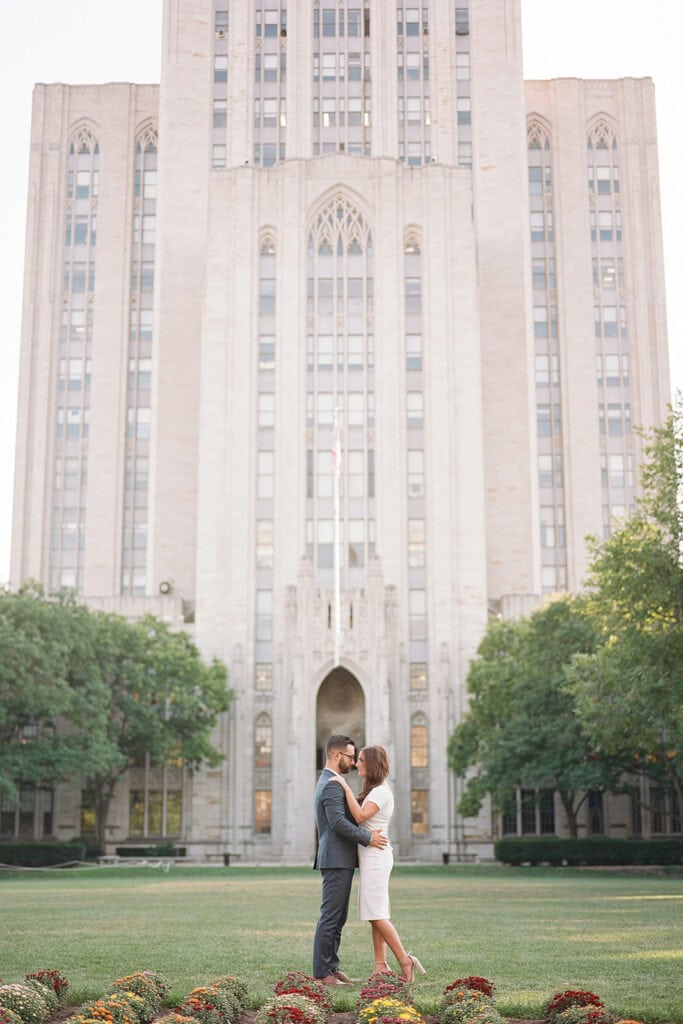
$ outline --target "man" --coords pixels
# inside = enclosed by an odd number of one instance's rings
[[[339,949],[342,928],[346,920],[354,869],[358,865],[357,844],[385,847],[388,839],[379,830],[369,831],[356,825],[347,806],[343,789],[338,783],[329,784],[335,775],[346,775],[356,763],[355,745],[348,736],[333,735],[328,742],[326,749],[326,763],[316,786],[314,804],[318,837],[318,847],[314,867],[322,871],[322,895],[321,914],[315,931],[313,962],[313,975],[327,985],[349,984],[352,980],[339,968]]]

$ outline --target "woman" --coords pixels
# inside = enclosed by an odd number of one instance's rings
[[[371,921],[374,955],[373,977],[390,973],[386,958],[386,945],[390,948],[399,963],[403,979],[412,983],[415,967],[422,973],[427,973],[417,957],[405,950],[396,929],[390,920],[389,880],[393,864],[392,847],[388,844],[383,849],[358,846],[360,873],[359,896],[359,919]],[[380,829],[387,833],[394,806],[393,793],[385,781],[390,771],[387,751],[382,746],[369,746],[360,751],[357,761],[358,772],[363,784],[358,800],[342,775],[334,779],[344,788],[349,809],[358,824],[370,823],[373,829]]]

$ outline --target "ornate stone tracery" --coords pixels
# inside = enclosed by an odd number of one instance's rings
[[[90,153],[94,154],[99,153],[99,146],[96,138],[91,128],[88,125],[84,124],[77,128],[73,135],[69,150],[70,155],[82,153]]]
[[[361,211],[341,191],[327,201],[315,217],[311,229],[309,238],[316,252],[335,250],[340,256],[343,252],[354,253],[371,250],[371,234],[367,223]]]
[[[618,150],[616,129],[603,118],[601,118],[594,123],[589,132],[588,139],[588,149],[603,150]]]
[[[136,153],[144,153],[148,151],[156,152],[158,148],[158,130],[156,126],[152,124],[147,124],[140,132],[137,137],[136,144]]]
[[[528,122],[527,129],[528,149],[533,150],[542,150],[546,152],[550,151],[550,133],[548,127],[542,123],[540,119],[536,117],[531,117]]]

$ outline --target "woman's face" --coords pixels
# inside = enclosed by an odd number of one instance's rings
[[[357,759],[357,770],[360,777],[364,778],[366,774],[365,761],[364,753],[365,752],[361,751]]]

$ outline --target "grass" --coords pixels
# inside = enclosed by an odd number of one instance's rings
[[[460,975],[481,974],[496,982],[498,1010],[506,1016],[539,1017],[544,999],[563,987],[592,989],[617,1013],[653,1024],[683,1024],[680,971],[683,964],[683,873],[674,870],[661,875],[564,869],[483,866],[397,867],[392,878],[392,917],[407,948],[415,952],[427,967],[428,977],[416,976],[416,1002],[422,1013],[436,1014],[442,988]],[[22,873],[0,872],[0,902],[3,933],[0,973],[5,982],[20,981],[28,970],[56,967],[70,980],[70,1003],[98,996],[118,977],[144,968],[160,970],[171,980],[173,1001],[179,1001],[192,987],[225,973],[236,973],[249,983],[253,1007],[270,997],[275,981],[289,970],[310,971],[312,938],[319,908],[320,876],[306,868],[185,868],[117,867]],[[373,960],[368,925],[355,920],[355,886],[342,944],[342,967],[353,976],[367,978]],[[358,988],[334,991],[333,1010],[353,1010]]]

